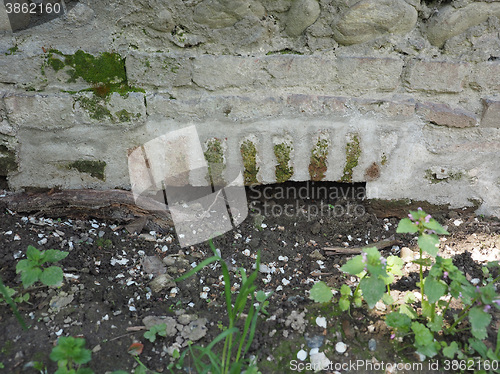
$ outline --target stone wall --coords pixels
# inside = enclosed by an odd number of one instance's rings
[[[65,15],[37,25],[34,19],[9,20],[0,4],[0,9],[0,113],[0,176],[6,176],[11,189],[30,187],[93,188],[130,188],[126,157],[133,148],[170,131],[195,123],[208,159],[223,160],[222,179],[231,165],[244,170],[246,184],[312,180],[366,182],[368,198],[424,200],[453,207],[479,205],[478,213],[500,216],[500,38],[500,1],[341,0],[88,0],[72,2]]]

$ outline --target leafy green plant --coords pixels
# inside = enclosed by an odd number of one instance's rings
[[[81,338],[67,337],[59,337],[57,344],[53,349],[49,357],[53,361],[57,361],[58,370],[53,374],[93,374],[94,372],[89,368],[82,368],[81,365],[88,363],[91,359],[91,351],[85,348],[85,339]]]
[[[24,293],[12,299],[12,300],[16,303],[28,302],[30,295],[29,293]],[[7,286],[5,286],[6,293],[12,298],[17,292],[17,291]],[[2,293],[0,293],[0,303],[6,302],[6,300]]]
[[[206,266],[214,262],[220,262],[224,281],[224,292],[229,324],[216,338],[205,347],[189,345],[187,349],[181,354],[177,363],[168,367],[173,374],[173,367],[181,371],[187,354],[191,355],[198,373],[239,374],[246,369],[246,374],[258,374],[258,369],[256,363],[244,358],[254,338],[259,313],[267,314],[266,307],[270,304],[266,299],[270,296],[261,291],[256,292],[255,282],[259,272],[260,260],[260,251],[257,256],[255,271],[248,276],[243,268],[239,269],[241,280],[241,286],[234,302],[232,301],[231,282],[228,267],[225,261],[221,258],[211,240],[209,245],[215,255],[206,259],[193,269],[181,277],[175,280],[177,282],[187,278],[198,272]],[[215,345],[223,340],[224,342],[221,355],[212,351]],[[246,310],[246,315],[242,331],[236,326],[237,322]],[[254,300],[258,302],[255,307]],[[249,301],[248,310],[246,307]]]
[[[21,273],[21,280],[24,287],[26,288],[38,281],[48,286],[58,286],[62,284],[63,278],[63,272],[61,268],[57,266],[43,267],[44,263],[55,263],[65,258],[70,253],[52,249],[41,251],[32,246],[28,246],[26,254],[28,259],[20,260],[16,266],[16,273]]]
[[[27,326],[19,312],[15,301],[10,297],[14,294],[12,294],[9,287],[5,286],[1,277],[0,278],[0,293],[3,297],[2,298],[11,308],[16,318],[24,330],[27,330]]]
[[[158,324],[153,326],[147,331],[144,333],[144,337],[153,343],[156,339],[156,335],[162,336],[165,337],[166,335],[166,329],[167,327],[165,323],[161,323],[163,324]]]
[[[489,311],[493,305],[500,310],[500,297],[495,290],[495,283],[500,281],[500,276],[493,280],[489,268],[498,266],[498,262],[489,263],[483,270],[486,279],[481,286],[471,284],[462,272],[453,263],[452,259],[446,259],[439,256],[439,235],[449,234],[436,220],[419,208],[417,211],[411,211],[408,217],[401,220],[397,228],[397,233],[418,234],[419,258],[413,261],[419,268],[419,283],[420,297],[411,292],[406,294],[401,305],[396,311],[390,293],[390,285],[394,280],[394,275],[401,275],[402,260],[394,256],[390,256],[385,260],[375,248],[368,248],[362,254],[351,259],[341,269],[348,274],[358,276],[360,280],[354,292],[345,284],[340,289],[339,307],[343,310],[348,310],[352,303],[359,307],[364,299],[370,309],[381,299],[391,307],[391,312],[387,314],[385,322],[394,332],[392,337],[413,335],[412,344],[418,353],[428,357],[433,357],[440,354],[449,359],[465,359],[478,352],[484,360],[500,360],[500,335],[498,336],[496,349],[487,348],[483,341],[488,335],[488,328],[492,319]],[[325,302],[332,299],[331,289],[322,282],[318,282],[312,287],[310,297],[317,302]],[[467,345],[454,340],[454,336],[460,331],[470,331],[471,337]],[[449,308],[453,300],[462,303],[463,307],[461,311],[453,313]],[[424,268],[430,269],[424,278]],[[420,308],[414,307],[419,298]]]

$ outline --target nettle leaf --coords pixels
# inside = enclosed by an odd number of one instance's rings
[[[350,309],[350,302],[348,298],[346,297],[341,297],[339,300],[339,306],[341,310],[342,311],[346,311]]]
[[[34,267],[36,267],[31,261],[27,259],[23,259],[18,262],[16,266],[16,271],[17,275],[18,273],[32,269]]]
[[[25,288],[27,288],[39,280],[40,276],[42,273],[42,269],[38,267],[34,267],[32,268],[22,272],[21,276],[21,280],[24,287]]]
[[[399,233],[416,233],[418,230],[418,226],[413,223],[409,218],[403,218],[399,223],[396,232]]]
[[[428,328],[429,327],[432,332],[438,332],[442,330],[443,326],[443,316],[439,315],[435,315],[433,321],[427,323]]]
[[[367,302],[370,309],[374,307],[377,302],[381,299],[385,291],[385,282],[377,277],[366,277],[361,280],[360,285],[360,289],[362,290],[364,299]]]
[[[388,256],[387,261],[387,272],[397,276],[401,276],[403,275],[402,270],[403,265],[404,267],[404,261],[398,256]]]
[[[457,342],[453,341],[449,346],[445,347],[442,351],[444,356],[448,358],[453,359],[456,353],[458,352],[459,348]]]
[[[343,284],[340,289],[340,291],[341,295],[345,295],[347,296],[351,295],[352,292],[350,287],[348,285],[344,284]]]
[[[310,291],[310,295],[309,297],[316,302],[321,303],[329,302],[332,299],[333,295],[330,287],[326,285],[327,284],[322,281],[321,281],[314,284]],[[350,293],[350,288],[349,291]]]
[[[342,271],[347,273],[351,275],[356,275],[360,273],[364,270],[365,265],[363,262],[362,257],[363,256],[359,255],[353,258],[344,264],[341,268]]]
[[[390,312],[386,317],[386,325],[390,327],[392,327],[404,333],[408,332],[410,330],[411,322],[411,318],[405,314],[398,312]]]
[[[416,312],[411,306],[404,304],[400,306],[399,312],[406,315],[412,319],[412,320],[417,318],[418,316]]]
[[[472,329],[471,331],[474,337],[478,339],[486,339],[488,334],[486,328],[490,323],[492,318],[490,314],[483,311],[482,307],[475,307],[470,310],[469,315],[469,320],[471,324]]]
[[[388,293],[384,293],[382,300],[386,305],[390,305],[394,303],[394,298]]]
[[[421,249],[429,254],[435,258],[439,250],[438,245],[439,247],[439,239],[437,235],[433,234],[423,234],[419,236],[418,240],[418,244]]]
[[[444,296],[448,288],[447,284],[441,280],[436,279],[431,277],[426,277],[424,285],[425,295],[427,296],[429,303],[433,304],[439,300],[443,296]]]
[[[438,234],[449,235],[449,232],[444,229],[435,219],[432,218],[428,221],[430,222],[424,222],[424,227],[430,230],[432,230],[436,232]]]
[[[48,286],[57,286],[61,284],[62,284],[63,278],[63,270],[59,267],[55,266],[51,266],[43,270],[43,271],[40,276],[40,281],[44,284]]]
[[[28,246],[26,254],[28,259],[32,261],[37,264],[40,264],[40,261],[42,257],[42,253],[36,248],[30,245],[31,246]]]
[[[418,322],[412,322],[411,327],[411,328],[415,335],[415,343],[420,346],[424,346],[429,345],[433,343],[434,337],[430,330],[422,324]]]
[[[419,265],[428,267],[432,265],[432,260],[429,258],[420,258],[412,261],[412,263]]]
[[[61,251],[52,249],[48,249],[50,250],[45,251],[44,260],[44,262],[56,262],[61,260],[67,257],[69,253],[70,252]]]

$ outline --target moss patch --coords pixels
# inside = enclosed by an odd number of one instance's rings
[[[281,55],[290,54],[299,55],[303,55],[303,53],[287,48],[284,49],[276,51],[271,51],[265,54],[268,55],[272,55],[277,54]]]
[[[286,181],[290,179],[294,172],[294,168],[290,166],[290,154],[292,150],[291,146],[285,143],[282,143],[274,145],[274,153],[276,157],[277,161],[275,172],[277,183],[281,183]]]
[[[255,146],[253,142],[248,139],[241,144],[240,148],[240,152],[242,156],[244,167],[244,179],[245,185],[250,185],[258,183],[257,176],[259,170],[256,159],[257,151]]]
[[[132,91],[145,91],[129,86],[128,84],[125,67],[125,60],[117,53],[104,52],[96,57],[79,49],[74,55],[67,55],[57,50],[52,49],[48,51],[45,64],[42,68],[42,74],[45,74],[45,66],[48,66],[57,72],[67,67],[68,83],[76,82],[79,77],[93,86],[92,90],[98,95],[104,97],[108,95],[112,92],[117,92],[123,95]]]
[[[311,154],[309,168],[309,172],[311,180],[316,181],[320,181],[325,177],[325,173],[327,169],[327,164],[326,164],[328,153],[328,141],[325,139],[318,139],[318,140],[314,148],[312,149]]]
[[[75,169],[82,173],[86,173],[90,175],[95,178],[99,179],[103,181],[105,180],[105,172],[106,162],[102,161],[82,160],[71,162],[68,166],[69,169]]]
[[[360,143],[358,134],[352,134],[351,137],[351,141],[347,142],[346,147],[346,164],[344,168],[343,175],[341,178],[341,182],[345,182],[352,183],[353,170],[358,164],[361,153]]]
[[[135,113],[128,112],[127,110],[123,109],[123,110],[116,112],[115,115],[119,122],[129,122],[133,120],[137,119],[141,117],[141,114],[139,113],[133,114]]]
[[[224,160],[224,156],[222,144],[221,140],[217,138],[207,140],[206,145],[207,149],[204,153],[205,158],[208,164],[208,169],[209,175],[207,179],[210,184],[211,181],[214,186],[220,186],[224,185],[224,181],[223,174],[225,167]]]
[[[82,107],[89,112],[89,116],[93,119],[100,120],[107,118],[113,119],[112,115],[108,108],[106,107],[104,102],[99,98],[94,95],[91,97],[81,97],[77,99]]]
[[[17,162],[16,161],[15,152],[11,150],[10,150],[4,145],[0,145],[0,176],[7,176],[9,172],[17,170],[18,166]]]
[[[18,50],[18,46],[16,45],[13,47],[9,48],[7,52],[6,51],[5,55],[14,55]]]

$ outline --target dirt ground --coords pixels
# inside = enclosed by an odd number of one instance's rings
[[[127,350],[133,342],[142,342],[145,348],[139,358],[149,369],[165,374],[174,349],[184,350],[189,340],[205,346],[228,325],[220,266],[212,266],[180,283],[151,281],[166,273],[174,279],[213,254],[206,243],[180,248],[174,229],[163,233],[146,230],[139,234],[130,234],[115,222],[105,222],[84,218],[25,216],[4,209],[0,214],[0,274],[6,285],[20,292],[30,292],[30,302],[19,304],[20,312],[31,327],[23,332],[7,304],[0,304],[0,361],[5,367],[0,373],[40,373],[32,367],[38,361],[52,374],[57,366],[48,358],[58,336],[77,336],[86,338],[86,347],[93,351],[89,367],[99,374],[121,369],[131,373],[138,364]],[[386,255],[399,255],[403,246],[417,251],[415,237],[395,233],[399,218],[408,212],[370,203],[364,199],[363,185],[345,186],[325,184],[330,190],[329,196],[320,196],[313,190],[321,185],[286,184],[248,189],[250,214],[238,228],[214,239],[214,243],[232,270],[232,288],[236,294],[241,283],[236,271],[240,266],[250,272],[260,249],[262,266],[256,289],[272,293],[267,316],[261,316],[250,354],[256,356],[262,373],[295,373],[292,361],[298,362],[297,353],[302,349],[308,352],[316,346],[334,364],[363,360],[371,362],[417,362],[411,349],[397,350],[403,343],[390,340],[390,333],[383,322],[384,306],[380,305],[370,312],[366,306],[341,314],[333,303],[316,304],[309,297],[309,291],[317,279],[339,289],[343,283],[352,284],[357,281],[343,274],[339,267],[351,257],[344,255],[329,255],[323,248],[339,246],[349,248],[378,242],[394,235],[400,242],[381,251]],[[471,210],[444,210],[440,208],[433,215],[452,234],[442,240],[440,255],[452,257],[469,279],[482,278],[481,265],[488,261],[500,259],[500,223],[496,220],[475,216]],[[52,248],[70,252],[61,263],[66,277],[60,289],[36,285],[24,291],[15,270],[16,263],[24,257],[28,244],[43,250]],[[166,320],[174,328],[166,337],[158,337],[153,344],[145,338],[143,327]],[[393,288],[396,293],[414,289],[417,276],[415,265],[407,264],[404,275]],[[347,352],[340,354],[334,348],[339,341],[347,344]],[[424,370],[402,370],[397,372],[432,372],[424,362]],[[325,316],[327,327],[320,327],[315,320]],[[371,338],[377,343],[374,351],[367,348]],[[357,372],[385,372],[358,368]],[[304,186],[308,192],[297,195],[298,189]],[[496,332],[492,329],[490,339],[496,342]],[[183,372],[190,372],[188,360]],[[338,373],[349,372],[339,366]],[[494,314],[493,326],[498,322]]]

